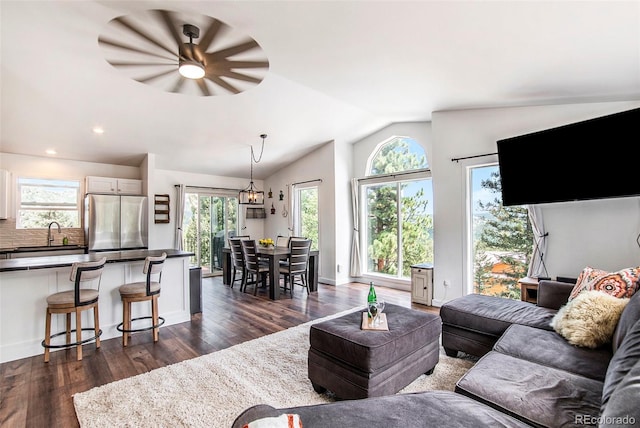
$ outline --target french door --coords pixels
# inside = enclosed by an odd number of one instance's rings
[[[222,275],[222,268],[223,248],[228,246],[228,238],[236,235],[238,223],[238,202],[237,195],[229,195],[205,192],[191,193],[187,191],[185,195],[185,208],[183,225],[184,245],[185,250],[196,253],[191,259],[191,263],[201,267],[204,276]]]

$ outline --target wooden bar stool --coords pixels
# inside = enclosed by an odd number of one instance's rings
[[[103,257],[99,261],[74,263],[71,270],[70,279],[74,284],[74,289],[72,290],[55,293],[47,297],[45,339],[41,342],[44,349],[44,363],[49,362],[50,356],[50,349],[65,348],[76,346],[78,361],[82,360],[82,344],[95,340],[96,348],[100,348],[100,336],[102,332],[99,327],[99,313],[98,306],[100,279],[107,259]],[[62,332],[51,335],[51,322],[52,314],[66,314],[66,330]],[[94,327],[82,328],[81,318],[82,312],[93,308],[94,322]],[[59,345],[51,345],[51,339],[66,334],[66,343]],[[92,331],[95,335],[82,340],[82,331]],[[71,329],[71,313],[75,313],[75,329]],[[71,343],[71,335],[74,331],[76,335],[76,341]]]
[[[161,255],[156,257],[150,256],[146,257],[143,272],[146,276],[146,281],[123,284],[119,287],[119,291],[123,306],[123,322],[117,326],[117,330],[123,332],[123,346],[127,346],[131,333],[142,331],[153,330],[153,340],[157,343],[159,336],[159,328],[166,320],[158,315],[158,298],[160,295],[160,285],[163,266],[167,256],[166,252]],[[151,301],[151,316],[145,316],[131,319],[131,302]],[[132,328],[132,321],[151,319],[151,326],[136,328]],[[157,281],[152,280],[152,275],[157,275]]]

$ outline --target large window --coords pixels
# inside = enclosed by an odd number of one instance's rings
[[[365,274],[406,280],[410,279],[411,266],[418,263],[433,262],[433,198],[431,176],[424,150],[415,140],[405,137],[394,137],[381,144],[371,158],[368,177],[360,181],[364,231],[362,236],[365,261],[363,265]]]
[[[80,180],[57,180],[33,178],[17,178],[18,203],[17,222],[17,228],[24,229],[47,228],[52,221],[58,222],[62,228],[80,228],[80,209],[81,205],[80,190]]]
[[[470,205],[469,240],[471,244],[471,281],[472,287],[467,291],[482,294],[516,299],[520,299],[519,279],[526,276],[532,252],[533,234],[526,206],[503,206],[501,202],[501,186],[498,164],[476,165],[469,168]]]
[[[296,217],[294,235],[306,237],[312,240],[312,244],[311,249],[316,251],[319,247],[319,242],[318,193],[318,186],[301,187],[295,186],[295,195],[297,203]]]

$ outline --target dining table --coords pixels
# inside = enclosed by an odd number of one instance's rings
[[[279,266],[281,260],[287,260],[290,255],[290,247],[262,246],[258,245],[257,250],[258,256],[263,259],[268,261],[269,268],[268,277],[268,294],[270,299],[275,300],[279,299],[280,293],[280,277]],[[308,264],[307,279],[309,288],[309,292],[317,292],[318,286],[318,271],[319,265],[318,260],[319,254],[319,250],[311,250]],[[231,284],[232,265],[230,248],[226,247],[223,250],[222,270],[223,268],[223,282],[226,286]]]

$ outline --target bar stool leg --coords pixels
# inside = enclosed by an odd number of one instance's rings
[[[129,333],[125,331],[130,329],[130,302],[126,298],[122,300],[123,306],[123,331],[123,345],[125,348],[128,344],[128,339]]]
[[[77,348],[77,360],[80,361],[82,360],[82,344],[80,343],[82,340],[81,316],[81,311],[77,307],[75,311],[76,317],[76,341],[79,343],[76,348]]]
[[[66,343],[69,344],[71,343],[71,313],[69,312],[67,313],[66,314]]]
[[[158,316],[158,295],[154,295],[152,298],[152,321],[154,326],[157,326],[159,321]],[[153,338],[154,342],[157,342],[159,338],[159,327],[155,327],[154,329],[153,327]]]
[[[98,304],[96,301],[94,308],[93,307],[94,317],[94,328],[96,339],[95,344],[96,342],[96,348],[100,348],[100,337],[99,330],[100,332],[99,323],[99,315]]]
[[[45,339],[45,343],[47,346],[50,345],[51,325],[51,313],[49,308],[47,308],[46,313]],[[50,354],[50,349],[47,347],[45,347],[44,357],[44,361],[45,363],[49,362]]]

